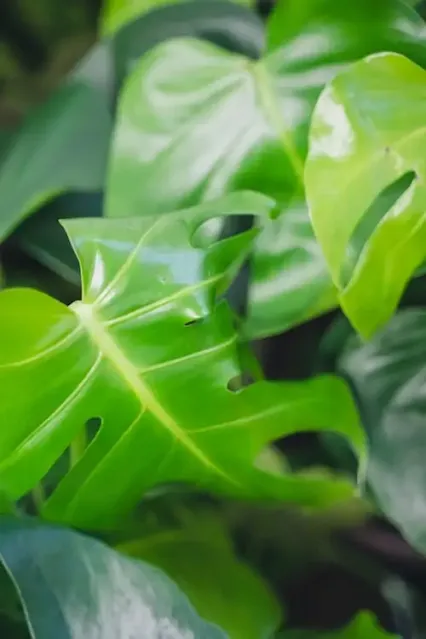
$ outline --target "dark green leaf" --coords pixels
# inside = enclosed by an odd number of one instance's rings
[[[49,202],[39,211],[23,222],[13,235],[11,241],[19,246],[26,253],[70,283],[76,285],[80,284],[78,261],[58,220],[81,217],[102,217],[102,194],[95,193],[67,193]]]
[[[256,14],[234,3],[221,0],[203,0],[180,1],[167,4],[127,24],[114,35],[112,41],[117,73],[117,79],[119,86],[143,54],[162,42],[179,37],[196,37],[210,41],[232,51],[242,53],[252,58],[260,56],[264,47],[265,39],[262,21]]]
[[[95,540],[72,531],[34,522],[2,519],[0,523],[0,557],[15,584],[22,602],[33,639],[150,639],[159,638],[188,639],[202,637],[206,639],[226,639],[226,635],[217,628],[203,621],[174,583],[158,569],[140,561],[131,560]]]
[[[71,190],[88,191],[99,190],[103,185],[108,146],[111,129],[111,120],[104,94],[84,84],[73,83],[62,88],[31,114],[9,144],[0,164],[0,198],[2,210],[0,217],[0,242],[30,214],[51,198],[65,191]]]
[[[385,50],[400,51],[426,63],[425,31],[418,15],[397,0],[362,0],[350,3],[333,0],[287,0],[279,4],[269,23],[267,52],[259,62],[231,53],[205,42],[189,39],[168,41],[149,52],[136,67],[123,91],[114,141],[109,176],[111,186],[106,213],[113,217],[158,214],[211,199],[230,191],[247,188],[262,192],[277,199],[281,213],[278,221],[264,221],[252,260],[246,331],[249,336],[260,336],[276,332],[303,321],[333,306],[336,301],[321,252],[315,243],[304,199],[303,175],[310,118],[315,103],[323,87],[345,64],[371,52]]]
[[[426,410],[425,386],[426,374],[426,310],[404,310],[397,314],[383,331],[377,334],[371,342],[363,344],[357,339],[351,340],[340,361],[340,369],[354,385],[370,440],[368,463],[368,479],[380,506],[386,515],[401,528],[405,535],[415,547],[426,554],[426,467],[424,463],[426,452],[426,432],[425,428]]]
[[[166,6],[185,4],[193,4],[188,3],[184,0],[105,0],[103,8],[101,23],[101,29],[104,35],[109,35],[113,34],[127,24],[132,22],[148,13],[152,12]],[[237,4],[249,7],[252,5],[254,0],[231,0]],[[215,4],[215,0],[197,0],[203,5]]]
[[[426,255],[426,169],[424,160],[426,153],[426,71],[400,55],[389,53],[370,56],[338,76],[322,94],[314,113],[311,132],[311,146],[306,172],[306,184],[313,223],[339,294],[342,307],[357,330],[367,337],[386,323],[394,311],[409,279],[424,262]],[[387,205],[376,207],[377,199],[391,196]],[[393,186],[397,192],[388,191]]]
[[[143,537],[120,547],[123,552],[139,558],[159,567],[172,578],[188,597],[202,617],[216,624],[227,632],[230,639],[270,639],[280,623],[280,609],[274,598],[260,578],[246,565],[236,558],[223,525],[218,518],[206,513],[198,513],[197,516],[186,515],[177,527],[169,528],[159,527]]]
[[[219,215],[245,213],[266,215],[274,202],[259,194],[243,193],[168,216],[122,220],[95,219],[67,221],[66,226],[82,268],[83,300],[68,307],[34,290],[12,289],[0,292],[0,381],[4,398],[0,405],[0,421],[10,426],[0,431],[0,484],[13,499],[23,495],[41,479],[91,417],[102,420],[98,434],[66,476],[46,504],[45,516],[88,526],[107,525],[135,505],[144,492],[160,483],[187,482],[209,491],[247,498],[287,500],[312,506],[333,503],[354,495],[351,484],[318,473],[305,476],[268,474],[254,465],[259,453],[273,439],[302,430],[335,430],[348,438],[358,454],[364,455],[364,437],[349,393],[342,379],[323,377],[300,383],[271,383],[262,381],[234,393],[227,385],[242,374],[233,319],[225,302],[215,303],[218,296],[224,292],[250,249],[252,231],[200,248],[195,245],[199,225]]]

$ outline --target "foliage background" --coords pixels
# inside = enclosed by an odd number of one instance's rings
[[[307,519],[280,509],[265,507],[253,509],[232,503],[213,504],[223,515],[239,553],[267,580],[284,609],[289,627],[327,630],[347,624],[359,610],[372,609],[385,627],[394,631],[396,619],[398,631],[418,639],[423,636],[422,621],[418,611],[422,607],[426,573],[423,559],[401,537],[389,523],[378,518],[359,526],[351,520],[349,525],[318,518]],[[96,41],[101,7],[98,1],[80,0],[62,5],[52,0],[40,2],[4,0],[0,9],[0,119],[1,137],[7,145],[8,137],[37,104],[42,104]],[[323,372],[343,372],[357,388],[361,384],[355,356],[351,356],[347,344],[354,340],[353,332],[341,312],[336,310],[256,345],[269,379],[299,380]],[[65,196],[42,209],[22,228],[1,246],[1,257],[7,284],[34,285],[68,303],[78,296],[78,282],[71,277],[62,278],[58,269],[50,269],[30,243],[38,218],[58,217],[57,206],[70,217],[78,210],[87,215],[90,211],[99,212],[102,202],[101,194],[82,194]],[[341,450],[339,442],[308,433],[288,438],[279,445],[289,457],[293,468],[315,466],[320,460],[335,468],[353,464],[349,450]],[[426,278],[422,276],[413,281],[405,292],[401,307],[422,309],[426,303]],[[2,619],[8,636],[25,636],[19,612],[15,621],[9,612]],[[261,3],[257,10],[264,16],[268,13],[270,3]],[[369,404],[365,409],[375,413],[374,399],[364,395]],[[399,329],[405,334],[414,335],[412,326]],[[419,317],[415,310],[412,321],[416,323]],[[330,549],[330,533],[334,543]]]

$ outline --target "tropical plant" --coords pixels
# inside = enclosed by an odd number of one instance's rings
[[[0,560],[0,628],[7,637],[114,639],[382,639],[424,632],[410,566],[415,564],[417,591],[426,583],[420,555],[426,552],[422,422],[424,413],[423,308],[396,311],[398,304],[424,305],[426,178],[426,27],[418,11],[402,0],[363,0],[350,4],[327,0],[279,0],[272,11],[249,0],[106,0],[100,10],[97,42],[52,92],[53,78],[28,69],[18,77],[34,93],[21,103],[23,121],[3,121],[0,96],[0,231],[3,289],[0,293]],[[49,0],[39,8],[47,23],[25,3],[7,14],[6,24],[46,24],[45,38],[52,40],[52,25],[71,23],[74,36],[83,15],[85,40],[92,1],[56,18]],[[337,575],[335,583],[308,591],[323,569]],[[280,361],[280,343],[285,343],[286,363]]]

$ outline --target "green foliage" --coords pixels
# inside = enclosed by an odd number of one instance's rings
[[[177,583],[187,595],[202,617],[218,625],[226,631],[231,639],[255,639],[272,636],[280,621],[280,611],[276,602],[264,585],[248,566],[235,558],[230,540],[220,519],[207,512],[196,517],[186,512],[177,525],[166,527],[157,524],[144,530],[145,535],[119,546],[122,552],[141,559],[159,567]]]
[[[145,563],[126,558],[98,541],[72,531],[33,522],[2,519],[0,525],[0,556],[19,594],[32,638],[39,639],[77,638],[94,639],[110,637],[136,637],[140,639],[152,639],[157,636],[184,639],[191,636],[209,639],[225,639],[226,635],[217,628],[203,621],[174,583],[159,570]]]
[[[381,508],[391,520],[398,524],[415,547],[426,553],[426,541],[424,513],[426,508],[426,470],[423,463],[426,446],[424,419],[426,407],[424,395],[425,365],[425,311],[411,309],[399,312],[381,332],[366,345],[355,339],[350,340],[340,359],[339,368],[351,380],[359,398],[364,422],[368,430],[370,443],[368,465],[368,474],[370,483]]]
[[[8,143],[7,150],[3,155],[3,161],[0,165],[0,189],[3,213],[0,219],[0,241],[9,235],[15,227],[47,200],[63,192],[72,190],[85,191],[99,190],[103,184],[109,137],[112,125],[103,94],[89,86],[77,82],[63,87],[45,104],[34,111]],[[63,157],[63,148],[67,148],[67,156]]]
[[[306,171],[306,183],[314,226],[339,294],[341,304],[353,324],[363,335],[368,336],[387,321],[395,309],[407,282],[426,257],[426,228],[424,213],[426,209],[425,130],[426,72],[405,58],[394,54],[379,54],[357,63],[352,68],[338,76],[322,94],[316,108],[312,123],[310,153]],[[374,204],[381,195],[383,201],[373,209]],[[343,207],[346,214],[339,215]]]
[[[406,639],[401,612],[405,604],[414,634],[418,627],[419,592],[402,603],[388,593],[389,570],[406,577],[401,559],[417,557],[399,536],[384,544],[370,512],[396,524],[413,548],[425,554],[424,381],[426,153],[426,28],[420,16],[403,1],[280,0],[265,21],[265,4],[244,0],[106,0],[102,8],[87,0],[60,9],[47,0],[39,4],[6,0],[0,9],[0,236],[1,248],[0,337],[0,635],[12,639],[226,639],[397,639],[378,625],[376,617]],[[377,601],[343,594],[348,576],[377,594]],[[100,39],[66,78],[71,59],[89,46],[98,9]],[[343,587],[329,586],[315,576],[325,568],[338,573]],[[329,331],[325,314],[339,302],[349,321],[340,313]],[[385,570],[363,550],[381,547],[379,557],[389,559]],[[68,36],[72,44],[67,63],[58,53]],[[248,343],[293,328],[277,341]],[[421,305],[391,317],[400,302]],[[18,123],[15,98],[20,91],[20,112],[29,114]],[[324,607],[324,623],[306,617]],[[353,335],[350,323],[367,339],[366,343]],[[264,378],[269,369],[283,382]]]
[[[220,196],[229,191],[247,188],[263,192],[278,201],[278,219],[264,221],[252,255],[245,335],[259,337],[286,329],[335,306],[335,294],[324,265],[322,254],[314,239],[304,198],[304,165],[311,112],[323,86],[345,64],[374,51],[393,50],[408,54],[422,62],[426,62],[425,37],[421,20],[400,1],[379,0],[372,6],[369,0],[349,4],[328,0],[303,3],[297,0],[280,3],[268,23],[266,51],[260,60],[255,61],[198,40],[171,40],[159,46],[143,57],[123,89],[108,178],[114,186],[107,202],[107,216],[123,216],[162,213]]]
[[[106,0],[103,7],[101,28],[103,33],[107,35],[111,35],[127,24],[152,11],[157,10],[164,6],[169,6],[186,2],[186,0]],[[252,0],[230,0],[247,7],[252,6]],[[215,4],[221,4],[216,0],[196,0],[199,2]]]
[[[200,225],[223,211],[229,214],[248,212],[267,214],[272,202],[260,195],[242,194],[167,216],[126,220],[77,220],[66,222],[66,228],[81,263],[83,298],[69,308],[37,291],[10,288],[0,293],[0,331],[4,344],[0,357],[0,380],[6,396],[13,397],[13,388],[26,389],[21,403],[3,401],[0,414],[12,427],[2,434],[0,481],[7,495],[16,500],[36,485],[92,417],[102,421],[98,435],[62,481],[43,509],[45,516],[87,527],[105,526],[137,503],[143,493],[159,484],[178,481],[194,483],[206,490],[238,497],[285,499],[309,505],[330,503],[351,496],[351,485],[321,476],[302,477],[269,475],[254,466],[255,458],[271,440],[303,430],[332,429],[348,437],[359,455],[364,455],[364,439],[349,394],[341,380],[326,377],[299,384],[260,381],[239,392],[231,392],[226,385],[242,373],[231,316],[225,304],[215,304],[216,297],[225,290],[249,248],[253,234],[252,230],[201,249],[190,242]]]

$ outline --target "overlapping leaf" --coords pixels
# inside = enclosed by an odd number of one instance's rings
[[[303,174],[310,118],[315,103],[323,87],[342,66],[374,51],[393,50],[405,53],[422,64],[426,63],[426,34],[420,17],[398,0],[380,0],[372,5],[369,0],[353,3],[319,0],[311,2],[288,0],[279,4],[268,25],[266,54],[258,61],[225,51],[208,43],[187,39],[166,42],[148,53],[138,65],[123,92],[109,172],[110,186],[107,214],[114,217],[162,213],[217,197],[227,192],[249,187],[278,199],[281,215],[275,222],[265,221],[253,254],[246,329],[248,335],[259,336],[279,331],[325,310],[335,303],[334,287],[330,283],[321,252],[315,242],[308,217],[303,190]]]
[[[422,552],[426,554],[426,471],[424,461],[426,450],[425,422],[426,410],[425,392],[426,366],[426,311],[417,309],[401,311],[391,320],[386,328],[380,332],[366,345],[357,340],[349,343],[339,362],[339,368],[350,380],[354,386],[370,441],[368,469],[368,479],[379,504],[387,517],[397,524],[413,545]]]
[[[132,560],[112,550],[98,541],[71,531],[33,522],[1,518],[0,526],[0,558],[16,586],[23,605],[32,639],[132,639],[152,639],[156,637],[169,637],[175,639],[203,638],[208,639],[226,639],[225,633],[200,618],[185,596],[171,580],[158,569],[140,561]]]
[[[228,633],[230,639],[250,639],[269,638],[273,636],[281,622],[280,607],[266,585],[252,569],[237,558],[221,521],[211,513],[197,512],[196,516],[185,513],[177,525],[165,527],[161,525],[154,526],[138,539],[119,546],[122,552],[143,560],[162,569],[183,590],[202,617],[217,625]]]
[[[398,303],[407,282],[426,257],[426,72],[403,56],[388,53],[369,57],[338,76],[322,94],[313,117],[310,152],[306,170],[306,184],[313,223],[334,281],[339,290],[341,304],[352,323],[363,335],[368,336],[388,320]],[[377,199],[394,188],[394,195],[387,204],[376,210]]]
[[[101,425],[97,435],[49,499],[45,508],[45,516],[87,526],[107,525],[139,500],[143,492],[162,482],[190,482],[208,490],[241,497],[284,499],[308,505],[334,502],[353,494],[349,483],[314,474],[306,477],[270,475],[253,465],[259,453],[271,439],[300,430],[331,429],[346,435],[360,455],[365,444],[349,392],[341,380],[329,377],[288,384],[259,382],[237,393],[228,389],[227,384],[241,373],[232,318],[225,303],[215,305],[216,296],[225,290],[248,251],[253,235],[250,231],[202,249],[191,244],[191,237],[201,223],[222,213],[266,214],[274,203],[259,194],[235,194],[227,199],[168,216],[122,220],[97,219],[68,221],[65,225],[82,267],[83,299],[69,308],[36,291],[15,289],[0,292],[0,381],[3,397],[0,407],[0,421],[9,425],[0,434],[0,484],[7,495],[17,498],[36,484],[91,418],[100,418]]]
[[[131,11],[139,8],[137,20],[135,15],[113,34],[111,41],[116,66],[117,82],[120,85],[143,55],[155,46],[172,38],[185,37],[194,37],[209,41],[231,51],[241,53],[251,58],[259,57],[263,49],[265,37],[263,24],[259,16],[238,3],[221,0],[194,0],[188,1],[176,0],[172,2],[157,2],[154,10],[145,3],[135,4]]]
[[[105,0],[102,13],[102,32],[106,35],[111,35],[125,25],[150,12],[165,6],[171,6],[175,4],[193,4],[183,0]],[[231,0],[236,3],[245,6],[251,6],[254,0]],[[225,6],[225,2],[217,2],[217,0],[197,0],[201,3],[205,4],[219,4]]]

